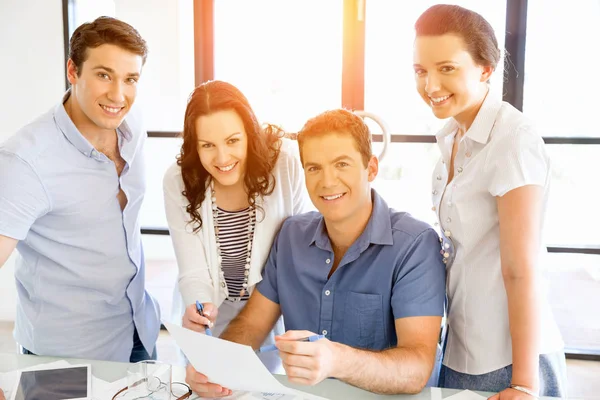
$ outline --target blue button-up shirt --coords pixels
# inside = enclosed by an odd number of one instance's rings
[[[332,276],[328,279],[334,256],[322,216],[317,211],[288,218],[274,243],[258,289],[264,296],[280,305],[287,330],[307,330],[325,335],[328,339],[354,347],[380,350],[397,345],[395,319],[417,316],[443,316],[445,296],[445,268],[442,260],[438,235],[431,227],[406,213],[393,211],[376,192],[372,190],[373,210],[366,228],[345,254]]]
[[[138,118],[131,112],[117,130],[121,157],[127,162],[120,177],[114,163],[103,154],[98,152],[79,132],[63,108],[64,99],[56,107],[19,131],[0,146],[0,234],[19,240],[15,275],[18,297],[15,330],[15,340],[29,350],[39,355],[129,361],[135,327],[146,350],[151,353],[156,341],[160,325],[158,305],[144,289],[144,258],[140,234],[139,213],[145,190],[144,160],[142,156],[145,134]],[[117,197],[120,187],[129,200],[122,212]]]

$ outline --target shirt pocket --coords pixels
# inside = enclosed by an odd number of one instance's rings
[[[373,349],[382,349],[386,348],[386,334],[384,324],[382,302],[382,296],[379,294],[369,294],[349,292],[346,300],[344,316],[344,336],[346,339],[346,344],[355,347]]]

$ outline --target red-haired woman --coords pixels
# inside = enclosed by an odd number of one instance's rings
[[[176,294],[174,311],[183,316],[183,326],[203,333],[205,325],[213,326],[213,335],[218,336],[243,307],[254,287],[259,281],[274,238],[281,224],[287,217],[307,211],[312,207],[305,190],[303,170],[299,159],[297,143],[284,137],[281,130],[271,125],[261,126],[245,96],[233,85],[220,81],[209,81],[197,87],[191,95],[186,109],[181,152],[176,163],[166,171],[163,184],[167,219],[179,269],[178,287],[182,296]],[[284,333],[281,319],[265,343],[273,341],[273,335]],[[204,304],[204,312],[208,319],[200,316],[196,309],[196,300]],[[179,297],[183,298],[184,305],[177,307]]]

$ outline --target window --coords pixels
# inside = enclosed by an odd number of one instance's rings
[[[598,106],[598,95],[600,91],[600,80],[593,77],[592,72],[600,62],[600,0],[582,0],[573,3],[565,2],[552,2],[541,0],[529,0],[527,16],[527,42],[525,60],[523,111],[535,121],[543,136],[583,136],[600,137],[600,132],[597,122]]]
[[[598,245],[600,241],[598,231],[600,224],[600,215],[596,212],[597,206],[596,192],[597,172],[589,167],[596,164],[600,158],[600,145],[546,145],[552,164],[553,171],[551,192],[546,221],[545,238],[547,243],[565,245]]]
[[[225,80],[237,86],[248,98],[260,121],[278,124],[288,131],[298,131],[307,119],[328,109],[340,107],[341,102],[342,41],[343,0],[299,0],[294,1],[268,0],[255,1],[241,0],[219,0],[214,3],[215,31],[215,79]]]
[[[146,143],[145,152],[146,178],[146,192],[140,214],[140,219],[142,227],[148,227],[167,228],[167,224],[164,206],[163,193],[163,178],[166,171],[176,160],[176,156],[179,154],[182,142],[181,138],[149,138]]]
[[[496,33],[500,49],[504,47],[506,1],[481,2],[476,0],[452,1],[445,2],[433,1],[406,2],[393,0],[367,1],[365,27],[366,33],[365,62],[365,110],[377,114],[386,120],[393,134],[433,134],[442,127],[445,121],[436,119],[429,108],[416,92],[413,67],[414,23],[422,12],[435,3],[455,3],[478,12],[490,22]],[[501,97],[502,81],[502,60],[491,81],[496,94]]]
[[[391,143],[388,149],[387,154],[380,164],[379,174],[372,185],[391,207],[399,211],[407,211],[416,218],[423,220],[433,226],[436,221],[436,215],[431,209],[432,205],[431,190],[431,178],[434,167],[439,158],[439,149],[436,143]],[[373,143],[373,153],[378,155],[382,147],[382,143]]]

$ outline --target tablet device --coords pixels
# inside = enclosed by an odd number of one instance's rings
[[[21,371],[18,375],[16,384],[10,400],[89,400],[92,398],[91,383],[91,365],[87,364],[81,365],[74,365],[67,367],[53,369]]]

